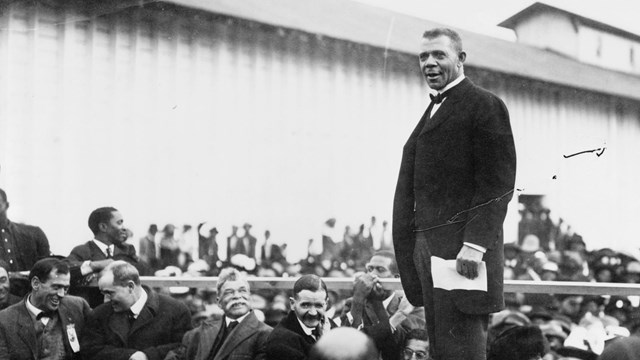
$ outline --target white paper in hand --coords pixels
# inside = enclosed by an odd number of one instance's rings
[[[486,264],[483,260],[479,266],[478,273],[478,277],[472,280],[460,275],[456,270],[456,260],[446,260],[435,256],[431,256],[431,268],[434,287],[449,290],[459,289],[468,290],[474,290],[487,291],[487,275]]]

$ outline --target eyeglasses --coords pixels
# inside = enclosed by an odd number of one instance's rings
[[[425,360],[429,359],[429,356],[427,352],[421,351],[415,351],[408,347],[403,349],[404,358],[408,360],[408,359],[412,359],[414,355],[417,360]]]

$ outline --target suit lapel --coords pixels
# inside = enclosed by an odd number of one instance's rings
[[[127,338],[129,328],[128,320],[127,316],[123,313],[116,313],[111,310],[111,314],[108,318],[108,326],[111,331],[116,334],[116,335],[121,341],[123,345],[127,345]]]
[[[196,354],[195,359],[208,359],[214,345],[219,332],[220,332],[224,317],[212,323],[200,336],[200,346],[199,346]]]
[[[231,351],[237,348],[239,344],[249,337],[253,335],[253,333],[258,321],[253,312],[252,312],[229,334],[219,350],[214,360],[223,359],[227,357]]]
[[[154,318],[159,306],[157,295],[152,291],[148,289],[144,289],[147,293],[148,297],[145,305],[136,319],[133,323],[129,333],[133,333],[143,327],[147,326]]]
[[[462,100],[464,94],[471,84],[470,80],[465,78],[464,80],[451,89],[445,101],[441,103],[441,105],[436,112],[426,123],[422,129],[419,136],[421,136],[426,133],[437,127],[451,118],[451,114],[456,107],[456,103]],[[430,108],[434,105],[431,103],[429,107]]]
[[[398,309],[399,305],[401,299],[398,293],[394,292],[394,295],[389,304],[386,308],[387,312],[390,316],[396,313]]]
[[[25,343],[31,351],[34,359],[38,359],[38,349],[36,335],[33,320],[30,315],[26,307],[25,301],[27,301],[28,296],[23,300],[23,304],[20,307],[18,315],[16,319],[16,326],[17,332],[19,336]]]
[[[98,260],[106,260],[107,258],[105,254],[102,251],[94,242],[95,241],[88,241],[88,246],[90,250],[90,259],[95,261]]]

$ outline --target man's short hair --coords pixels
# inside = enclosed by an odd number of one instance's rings
[[[230,267],[222,269],[218,277],[217,285],[216,285],[218,296],[220,296],[221,289],[227,281],[236,281],[240,280],[248,283],[245,276],[243,276],[237,269]]]
[[[321,290],[325,292],[328,297],[328,290],[326,285],[322,279],[316,275],[309,274],[301,276],[294,284],[293,291],[294,297],[298,298],[297,297],[300,292],[304,290],[308,290],[314,292],[320,291]]]
[[[112,212],[119,211],[113,207],[101,207],[92,211],[88,219],[88,225],[94,235],[98,234],[99,230],[99,223],[107,223],[111,220],[112,216]]]
[[[57,258],[45,258],[36,262],[33,266],[29,274],[28,281],[29,279],[30,284],[34,277],[38,277],[41,282],[46,282],[49,278],[50,273],[55,269],[57,274],[69,274],[69,268],[67,264],[62,260]]]
[[[455,31],[451,29],[447,28],[436,28],[425,31],[423,34],[423,38],[428,39],[433,39],[442,36],[448,37],[451,41],[454,48],[458,54],[463,51],[462,41],[460,35]]]
[[[7,202],[7,197],[6,192],[2,189],[0,187],[0,199],[1,197],[4,202]]]
[[[131,264],[121,260],[119,260],[111,263],[101,271],[100,277],[104,276],[105,274],[109,272],[113,273],[113,285],[120,286],[126,286],[130,280],[137,286],[140,286],[140,279],[138,270]]]
[[[391,265],[390,263],[389,270],[394,274],[399,274],[399,270],[397,264],[395,255],[392,251],[388,250],[378,250],[372,255],[375,256],[379,256],[387,258],[391,260]]]
[[[405,344],[410,340],[414,340],[429,341],[428,337],[428,333],[427,330],[420,328],[412,328],[407,334],[405,338]]]

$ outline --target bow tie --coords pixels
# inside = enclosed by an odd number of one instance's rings
[[[320,331],[317,327],[312,330],[312,334],[311,335],[315,337],[316,340],[318,340],[320,336]]]
[[[431,101],[435,103],[436,104],[440,104],[444,99],[447,95],[448,92],[443,92],[445,93],[437,93],[436,95],[430,94],[429,94]]]
[[[54,311],[41,311],[36,317],[37,320],[41,320],[43,318],[52,318],[54,317],[56,312]]]

